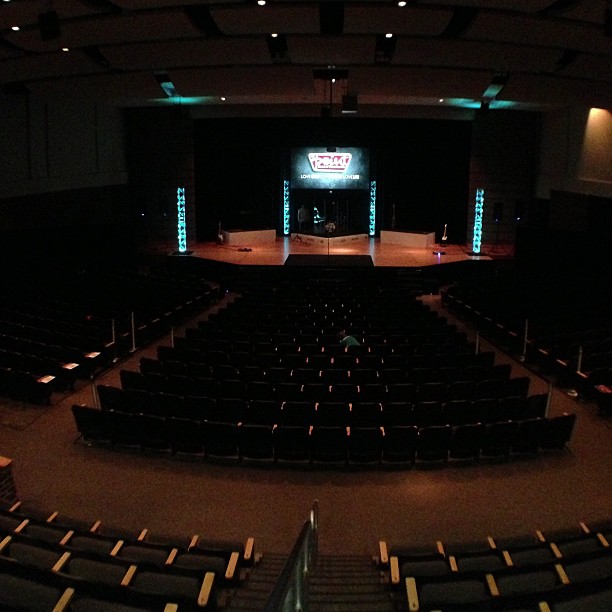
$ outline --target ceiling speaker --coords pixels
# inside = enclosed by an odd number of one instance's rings
[[[60,38],[60,21],[57,12],[53,10],[49,10],[38,15],[38,21],[40,33],[43,40],[50,40]]]

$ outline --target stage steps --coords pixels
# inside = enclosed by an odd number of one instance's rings
[[[287,559],[287,555],[265,554],[256,566],[249,570],[245,580],[230,596],[227,604],[222,608],[229,612],[261,612],[264,608],[267,601],[283,569]]]
[[[309,592],[309,612],[393,612],[394,608],[390,593],[382,581],[380,571],[374,564],[371,558],[363,556],[319,556],[317,565],[310,579]]]
[[[389,590],[383,583],[379,569],[374,564],[371,558],[363,556],[319,556],[315,570],[310,577],[309,588],[309,612],[394,612],[394,607]],[[249,573],[244,582],[233,594],[223,609],[229,612],[254,612],[263,610],[287,559],[284,555],[265,554],[262,559]]]

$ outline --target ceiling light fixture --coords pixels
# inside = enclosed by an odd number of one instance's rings
[[[169,76],[166,72],[156,72],[154,76],[156,80],[160,86],[169,98],[175,98],[180,97],[176,89]]]

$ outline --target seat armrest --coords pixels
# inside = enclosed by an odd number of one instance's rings
[[[408,610],[411,612],[418,612],[419,608],[419,601],[415,578],[411,577],[407,577],[405,581],[406,587],[406,591],[408,606]]]
[[[230,559],[227,566],[225,574],[225,579],[229,581],[233,580],[235,577],[239,559],[239,553],[235,551],[231,553]]]
[[[66,588],[66,589],[60,598],[56,603],[53,609],[53,612],[62,612],[69,609],[70,603],[75,593],[75,588]]]
[[[389,563],[388,550],[388,549],[386,541],[380,541],[379,544],[379,554],[380,564],[385,566]]]
[[[215,576],[213,572],[207,572],[204,577],[197,600],[197,606],[203,608],[207,606],[211,600]]]
[[[254,538],[250,536],[247,540],[243,556],[244,562],[252,562],[254,557],[253,558],[254,552]]]
[[[397,556],[392,556],[390,559],[390,580],[392,585],[396,585],[400,583],[400,576],[399,561]]]

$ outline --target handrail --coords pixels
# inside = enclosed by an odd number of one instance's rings
[[[304,524],[272,592],[264,608],[264,612],[308,612],[308,585],[311,569],[316,563],[318,548],[318,500],[315,500],[311,509],[309,517]]]

